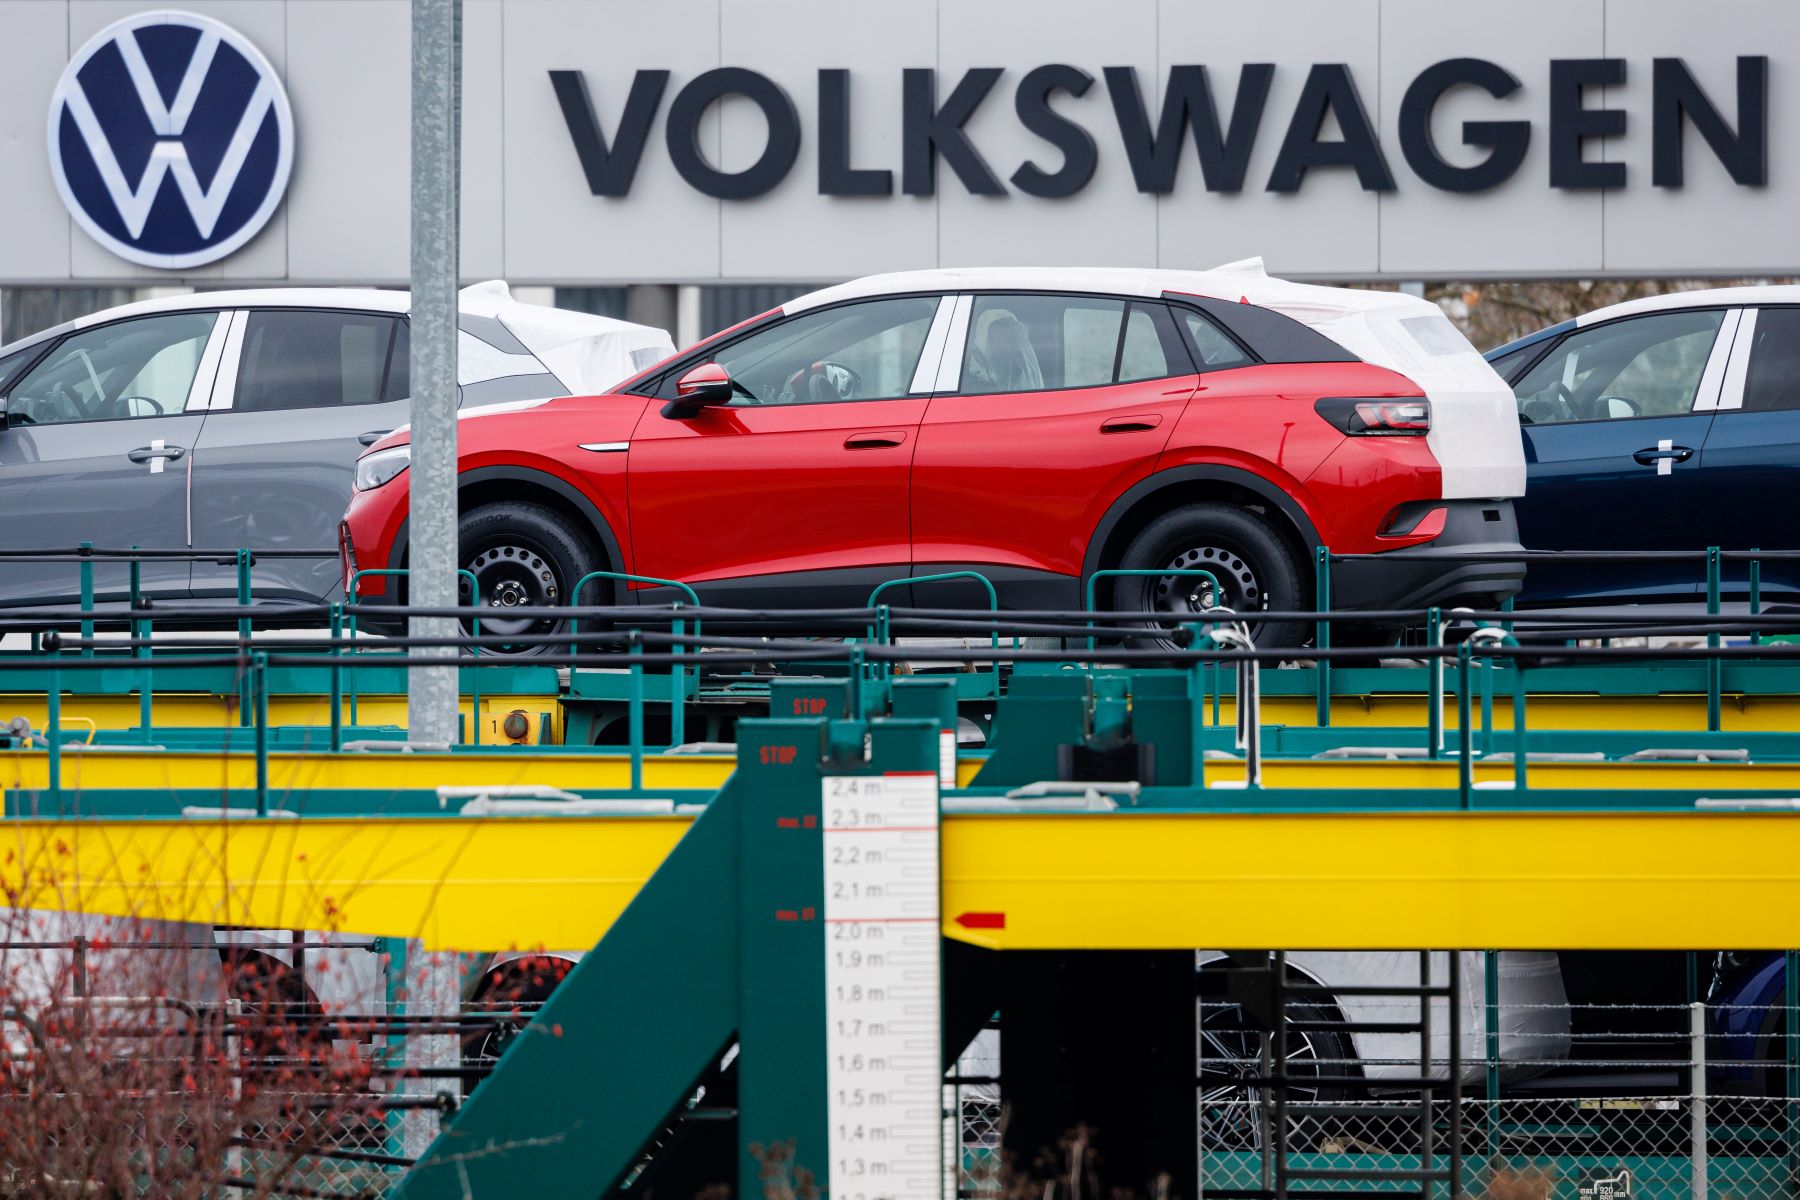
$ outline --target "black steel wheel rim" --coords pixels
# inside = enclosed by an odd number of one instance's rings
[[[551,557],[522,538],[499,538],[479,548],[464,566],[474,577],[477,605],[482,609],[479,632],[483,637],[551,634],[563,623],[555,619],[505,616],[508,609],[555,606],[563,603],[567,590]],[[538,649],[540,644],[528,642],[516,644],[503,643],[498,647],[484,647],[484,651],[525,652]],[[467,588],[470,580],[463,576],[461,587]]]

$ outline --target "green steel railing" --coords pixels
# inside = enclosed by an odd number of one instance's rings
[[[985,574],[971,570],[956,570],[931,574],[891,579],[879,584],[871,591],[865,606],[876,610],[875,623],[866,636],[870,641],[882,645],[892,645],[892,632],[889,606],[878,603],[882,593],[902,585],[960,580],[971,580],[980,584],[986,592],[990,613],[999,613],[997,588]],[[862,669],[854,669],[851,674],[856,690],[860,689],[864,677]],[[891,663],[881,661],[879,678],[884,680],[891,675]],[[997,651],[1000,645],[997,627],[990,632],[990,648]],[[1000,666],[997,658],[992,667],[997,695]]]
[[[641,787],[645,696],[642,663],[634,660],[642,657],[641,630],[633,627],[627,655],[632,659],[628,721],[628,734],[632,751],[632,788]],[[701,606],[695,588],[682,581],[623,572],[595,570],[581,577],[570,592],[570,605],[578,605],[580,595],[590,582],[604,580],[669,587],[681,591],[695,609]],[[685,743],[686,663],[678,663],[670,668],[670,747]],[[671,623],[671,633],[678,638],[685,636],[686,620],[677,615]],[[702,621],[696,616],[693,621],[693,636],[702,635]],[[571,653],[579,652],[579,641],[571,641]],[[694,667],[696,681],[700,673],[697,662]]]
[[[369,568],[353,571],[346,589],[347,598],[353,603],[360,583],[365,576],[406,577],[409,573],[408,568]],[[459,568],[456,573],[469,583],[472,608],[476,610],[471,621],[472,636],[480,637],[480,596],[478,579],[469,569]],[[481,744],[480,723],[480,686],[478,673],[471,676],[472,741],[476,746]],[[355,669],[353,664],[350,669],[350,692],[349,699],[352,725],[358,724],[358,692]],[[334,664],[332,668],[334,688],[334,750],[341,747],[335,736],[342,730],[336,712],[337,668]],[[353,663],[356,655],[357,616],[351,611],[349,629]],[[471,656],[479,656],[479,646],[470,646]],[[337,657],[337,640],[334,634],[332,656]]]

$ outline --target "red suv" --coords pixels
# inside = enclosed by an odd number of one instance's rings
[[[1177,576],[1104,579],[1100,603],[1119,610],[1191,611],[1215,599],[1241,612],[1311,608],[1314,546],[1355,554],[1426,547],[1442,553],[1518,550],[1510,498],[1523,492],[1524,466],[1512,393],[1433,304],[1397,293],[1326,288],[1270,279],[1255,262],[1213,271],[997,269],[917,272],[867,278],[810,294],[717,335],[602,394],[465,413],[459,423],[460,555],[487,607],[565,604],[580,577],[597,568],[687,582],[710,604],[749,607],[860,607],[883,581],[967,568],[990,578],[1007,608],[1082,608],[1086,577],[1102,568],[1208,568],[1222,580],[1219,598]],[[1333,571],[1333,606],[1382,609],[1494,600],[1518,590],[1521,562],[1346,562]],[[407,431],[399,429],[362,457],[342,534],[345,571],[407,563]],[[910,585],[883,593],[889,604],[986,606],[985,591],[965,581]],[[1301,645],[1310,631],[1300,622],[1262,622],[1261,645]],[[483,634],[553,633],[557,622],[483,618]],[[375,603],[397,591],[380,577],[363,578],[357,599]],[[618,595],[658,603],[674,598],[668,588],[634,587]],[[611,603],[610,584],[589,583],[580,602]]]

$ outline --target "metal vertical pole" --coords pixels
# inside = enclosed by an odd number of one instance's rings
[[[1447,1064],[1449,1087],[1448,1120],[1449,1156],[1449,1195],[1453,1200],[1463,1194],[1463,1103],[1461,1069],[1461,1051],[1463,1043],[1461,993],[1461,951],[1451,949],[1448,953],[1449,1036],[1450,1049]]]
[[[80,630],[84,645],[80,652],[80,657],[93,657],[94,651],[92,644],[95,634],[95,624],[91,616],[95,601],[94,566],[91,554],[93,543],[89,541],[82,541],[79,546],[82,557],[79,566],[80,607],[83,614]]]
[[[1691,1087],[1690,1126],[1692,1178],[1691,1194],[1695,1200],[1707,1200],[1709,1188],[1707,1129],[1706,1036],[1705,1004],[1696,1002],[1690,1005],[1691,1069],[1692,1080]]]
[[[460,216],[459,193],[461,0],[412,0],[411,275],[411,449],[409,594],[413,604],[444,609],[458,604],[456,449],[457,378],[456,373]],[[444,667],[412,668],[408,674],[408,735],[411,740],[447,744],[457,741],[460,712],[456,646],[409,649],[409,654],[447,659]],[[408,947],[405,1000],[407,1013],[454,1014],[458,992],[454,955],[426,955],[418,944]],[[456,1037],[426,1036],[409,1038],[406,1060],[414,1070],[455,1066],[459,1051]],[[402,1120],[404,1154],[418,1158],[438,1131],[436,1113],[414,1110]],[[411,618],[408,634],[421,639],[453,639],[460,629],[456,618]],[[447,1084],[416,1075],[406,1090],[431,1095]]]
[[[1800,953],[1789,950],[1784,952],[1784,987],[1782,993],[1784,1044],[1784,1094],[1787,1100],[1785,1118],[1787,1165],[1789,1179],[1800,1176]]]
[[[412,0],[411,277],[411,446],[409,595],[416,605],[442,608],[457,605],[456,360],[459,260],[459,173],[461,0]],[[409,739],[448,744],[457,740],[459,700],[457,670],[449,665],[408,671]],[[454,618],[411,618],[408,633],[415,638],[450,639],[457,635]],[[411,649],[410,655],[455,658],[456,648],[448,646]]]
[[[1484,996],[1485,1068],[1484,1074],[1485,1128],[1484,1146],[1487,1157],[1492,1159],[1498,1154],[1499,1140],[1500,1040],[1500,1019],[1498,951],[1483,951]]]

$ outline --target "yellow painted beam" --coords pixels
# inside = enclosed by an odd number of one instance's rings
[[[1800,940],[1800,813],[1458,813],[1366,814],[958,816],[947,821],[943,847],[943,909],[947,935],[993,948],[1524,948],[1689,949],[1727,942],[1745,948],[1784,948]]]
[[[1591,694],[1534,695],[1528,703],[1527,724],[1533,728],[1698,731],[1706,729],[1706,696],[1696,695],[1602,696]],[[1368,727],[1423,727],[1427,721],[1426,703],[1419,695],[1338,695],[1332,702],[1332,725],[1348,729]],[[236,695],[159,691],[153,698],[153,722],[167,727],[229,727],[237,724]],[[1722,727],[1727,732],[1790,731],[1800,727],[1800,696],[1741,696],[1728,693],[1723,697]],[[89,720],[102,729],[136,728],[140,712],[135,694],[98,696],[66,694],[62,712],[77,724]],[[535,739],[539,712],[551,712],[555,739],[562,738],[562,711],[553,695],[482,696],[483,740],[499,741],[499,721],[516,708],[527,712]],[[330,724],[329,701],[324,695],[276,695],[269,697],[272,725],[319,726]],[[1316,702],[1310,697],[1282,696],[1263,699],[1264,723],[1310,728],[1316,724]],[[406,726],[408,706],[404,695],[368,694],[359,698],[358,720],[363,724]],[[0,693],[0,717],[24,716],[40,729],[48,715],[43,693]],[[1494,705],[1495,728],[1511,729],[1511,699],[1501,696]],[[1235,723],[1235,703],[1226,697],[1220,708],[1222,724]],[[1452,696],[1445,715],[1447,728],[1457,728],[1456,705]],[[465,696],[462,707],[466,717],[473,717],[472,703]]]
[[[152,725],[174,728],[229,728],[238,725],[238,696],[164,690],[152,694]],[[502,721],[513,710],[523,711],[528,717],[528,735],[523,744],[537,744],[540,714],[551,714],[551,744],[561,744],[564,728],[562,707],[556,695],[534,694],[482,695],[479,716],[484,743],[503,744]],[[89,723],[100,729],[138,728],[142,711],[136,694],[101,695],[65,694],[61,713],[73,734]],[[274,726],[328,726],[331,718],[329,696],[320,694],[294,695],[275,694],[269,697],[269,721]],[[358,698],[357,720],[361,725],[406,727],[408,719],[405,695],[367,694]],[[24,717],[36,728],[43,728],[48,718],[45,693],[0,693],[0,718]],[[478,715],[471,697],[463,696],[460,709],[466,723]],[[350,706],[347,695],[341,713],[346,724],[350,719]]]
[[[1717,944],[1723,931],[1742,948],[1782,948],[1800,938],[1800,813],[1694,813],[1144,814],[950,815],[943,825],[943,910],[946,935],[998,949],[1255,947],[1362,948],[1691,948]],[[0,883],[24,905],[153,918],[420,937],[436,948],[587,947],[597,941],[680,838],[686,818],[424,818],[282,821],[9,821],[0,826]]]
[[[1527,728],[1544,730],[1623,730],[1704,731],[1707,727],[1707,697],[1702,693],[1610,697],[1584,693],[1533,695],[1527,700]],[[1425,727],[1429,709],[1422,695],[1335,696],[1330,710],[1333,727]],[[1729,732],[1790,732],[1800,727],[1800,695],[1746,696],[1728,693],[1722,697],[1721,728]],[[1265,725],[1316,726],[1316,702],[1311,696],[1264,697],[1261,716]],[[1493,717],[1495,729],[1512,729],[1511,698],[1503,695],[1495,698]],[[1444,717],[1447,730],[1458,727],[1457,702],[1453,694],[1448,697]],[[1221,724],[1235,724],[1235,706],[1229,698],[1221,704]],[[1475,698],[1475,722],[1479,723],[1479,697]]]
[[[628,788],[631,764],[628,755],[496,749],[448,756],[427,754],[271,752],[268,757],[270,794],[277,804],[288,793],[316,789],[433,789],[442,785],[473,786],[545,785],[570,790]],[[61,786],[71,792],[87,789],[239,789],[255,787],[255,759],[252,754],[193,751],[105,750],[63,753]],[[717,789],[736,767],[734,757],[711,755],[650,756],[644,758],[644,786],[648,789]],[[38,790],[48,787],[48,759],[42,750],[0,752],[0,788]]]
[[[270,788],[275,797],[306,789],[432,789],[442,784],[504,786],[536,784],[574,790],[626,788],[629,784],[628,755],[499,750],[445,756],[274,751],[269,756]],[[1622,791],[1702,788],[1800,791],[1800,763],[1575,762],[1531,764],[1528,781],[1533,788],[1601,789]],[[136,751],[124,748],[63,754],[64,789],[214,789],[254,787],[254,761],[252,754],[192,751]],[[1273,788],[1423,789],[1457,787],[1457,764],[1454,757],[1437,760],[1265,760],[1264,783]],[[736,767],[730,755],[649,756],[644,759],[644,787],[717,789]],[[41,751],[0,751],[0,788],[38,790],[48,787],[48,757]],[[1212,782],[1239,782],[1245,776],[1242,762],[1208,762],[1206,778]],[[1510,762],[1475,765],[1475,781],[1500,783],[1513,779]],[[969,757],[959,762],[959,780],[966,786],[985,760]]]
[[[598,941],[690,825],[686,817],[510,818],[500,819],[427,818],[267,820],[8,821],[0,825],[0,883],[13,906],[151,919],[416,937],[435,949],[586,948]]]

